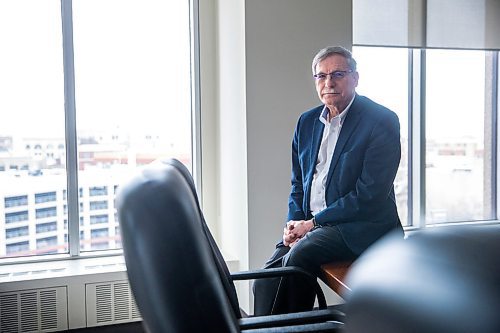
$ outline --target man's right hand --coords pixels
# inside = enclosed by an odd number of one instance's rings
[[[293,247],[296,243],[310,231],[314,228],[314,222],[311,220],[302,220],[296,221],[293,220],[289,221],[284,229],[283,238],[283,245]]]
[[[287,223],[284,229],[283,236],[283,243],[285,246],[289,246],[293,243],[296,242],[299,237],[298,236],[294,231],[295,223],[299,221],[294,221],[292,220],[288,222]]]

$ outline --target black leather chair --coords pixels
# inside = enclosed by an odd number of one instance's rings
[[[491,333],[500,332],[500,226],[449,226],[437,228],[431,228],[415,233],[405,240],[388,237],[380,241],[359,258],[352,267],[346,281],[352,290],[346,294],[346,310],[345,332],[350,333],[408,333],[412,332],[439,333],[465,333],[472,332]]]
[[[177,161],[173,160],[149,166],[127,183],[120,186],[116,200],[129,279],[136,300],[148,331],[153,332],[335,332],[339,332],[343,325],[340,321],[343,317],[341,312],[325,309],[302,313],[261,317],[242,318],[232,280],[298,274],[292,269],[285,269],[281,272],[265,270],[231,275],[203,218],[191,177],[183,165]]]

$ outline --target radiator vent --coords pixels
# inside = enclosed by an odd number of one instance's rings
[[[0,293],[0,332],[5,333],[34,332],[52,332],[68,329],[67,312],[67,292],[66,287],[54,287],[56,288],[45,289],[27,290],[5,293]]]
[[[132,294],[128,281],[125,280],[121,281],[115,281],[103,283],[86,284],[87,312],[87,327],[91,327],[104,325],[138,321],[142,319]]]

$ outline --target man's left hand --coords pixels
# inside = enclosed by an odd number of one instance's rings
[[[313,229],[314,225],[314,223],[310,220],[301,220],[299,221],[289,221],[288,224],[293,224],[293,228],[289,232],[294,235],[295,240],[288,245],[292,247],[308,232]]]

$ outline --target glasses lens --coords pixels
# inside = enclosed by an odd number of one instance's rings
[[[332,73],[331,74],[332,78],[336,79],[340,79],[344,77],[346,74],[346,72],[344,71],[336,71]]]
[[[344,78],[347,74],[348,73],[353,72],[350,70],[348,71],[335,71],[327,74],[321,73],[313,75],[315,79],[319,81],[323,81],[326,80],[327,77],[329,77],[333,80],[336,80]]]

